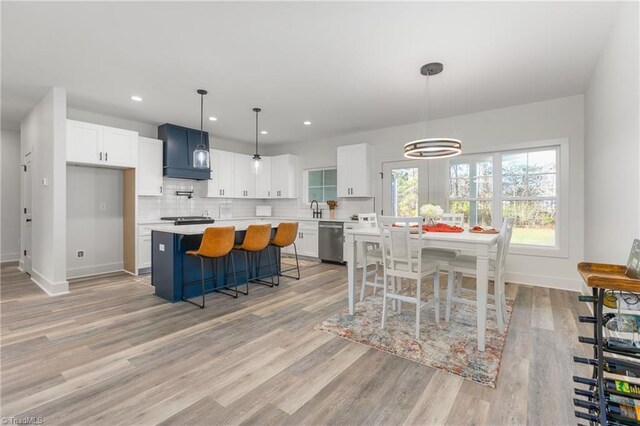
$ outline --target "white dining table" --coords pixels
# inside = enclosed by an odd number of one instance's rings
[[[477,343],[479,351],[485,351],[485,339],[488,289],[489,257],[490,250],[498,241],[499,234],[489,234],[471,233],[466,228],[464,232],[458,233],[424,232],[421,237],[418,235],[412,236],[415,240],[417,246],[425,248],[436,248],[453,249],[475,255],[477,259],[476,265],[477,295]],[[381,243],[379,228],[363,227],[356,227],[345,231],[345,256],[348,272],[348,292],[349,314],[353,315],[355,311],[356,269],[359,243]]]

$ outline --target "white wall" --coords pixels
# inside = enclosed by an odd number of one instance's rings
[[[1,220],[0,231],[1,235],[0,248],[0,261],[15,261],[19,259],[20,254],[20,178],[21,172],[20,166],[21,162],[20,153],[20,137],[19,132],[3,129],[1,135],[0,162],[1,160]]]
[[[135,131],[141,136],[152,138],[157,138],[157,130],[158,126],[165,123],[152,124],[154,123],[145,123],[77,109],[68,108],[68,118],[75,120]],[[250,154],[254,154],[255,146],[251,143],[243,143],[217,138],[216,133],[215,124],[211,124],[207,119],[204,130],[209,132],[210,143],[210,147],[214,149]]]
[[[585,228],[585,258],[590,261],[625,265],[633,238],[640,238],[640,166],[639,49],[639,6],[637,2],[629,2],[622,5],[609,37],[600,56],[585,96],[585,209],[586,213]]]
[[[123,171],[93,167],[67,166],[67,278],[117,271],[123,270]],[[79,249],[85,252],[84,258],[77,258],[76,253]]]
[[[454,123],[466,153],[479,152],[499,149],[503,146],[533,141],[561,138],[568,138],[570,147],[569,241],[568,258],[511,255],[507,264],[508,279],[515,282],[575,290],[580,290],[580,280],[576,272],[576,264],[583,260],[584,186],[583,181],[584,141],[584,120],[583,95],[518,106],[453,117]],[[344,135],[326,139],[269,147],[266,153],[272,155],[288,153],[299,155],[301,170],[318,167],[335,166],[337,161],[336,150],[337,146],[367,142],[374,145],[374,184],[376,199],[376,210],[380,213],[381,185],[377,174],[383,162],[404,160],[402,150],[403,144],[416,138],[418,123]],[[449,118],[428,122],[429,136],[439,136],[453,134]],[[435,160],[430,163],[435,175],[444,175],[445,160]]]
[[[66,90],[53,87],[50,92],[37,104],[21,122],[21,157],[30,151],[33,157],[32,168],[32,186],[31,190],[32,200],[32,280],[50,294],[59,294],[68,292],[68,284],[66,280]],[[21,234],[24,238],[24,223],[21,229]]]

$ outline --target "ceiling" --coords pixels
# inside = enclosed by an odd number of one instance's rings
[[[195,89],[204,88],[210,92],[205,99],[205,114],[217,116],[218,122],[204,121],[212,136],[245,143],[254,140],[254,106],[262,107],[261,128],[268,131],[260,143],[290,143],[420,121],[424,100],[425,78],[418,73],[421,65],[433,61],[444,62],[444,73],[431,78],[428,117],[433,118],[487,110],[583,93],[619,6],[612,2],[412,2],[338,3],[334,2],[114,3],[2,2],[2,125],[17,124],[52,85],[68,89],[68,107],[154,124],[171,123],[199,128],[199,99]],[[143,102],[130,101],[131,94],[143,97]]]

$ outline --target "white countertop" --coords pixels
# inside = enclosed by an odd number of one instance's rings
[[[254,217],[252,218],[215,219],[215,223],[192,225],[175,225],[170,221],[156,221],[144,223],[138,223],[153,231],[158,231],[184,235],[196,235],[203,234],[205,229],[211,227],[219,227],[234,226],[237,231],[245,231],[250,224],[262,224],[269,223],[272,227],[276,227],[283,221],[311,221],[318,222],[324,219],[281,218],[283,217]],[[340,222],[345,220],[334,220]]]
[[[347,222],[358,222],[356,221],[352,221],[350,217],[342,217],[333,219],[325,218],[294,217],[290,216],[286,216],[258,217],[255,216],[251,217],[220,218],[213,218],[215,223],[222,222],[232,222],[252,220],[260,223],[270,221],[297,221],[299,222],[304,221],[317,222],[324,221]],[[139,220],[137,224],[142,225],[170,224],[173,222],[159,219],[146,219],[144,220]],[[184,227],[184,225],[179,227]]]

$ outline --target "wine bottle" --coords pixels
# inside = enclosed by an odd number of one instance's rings
[[[605,394],[605,400],[607,403],[612,402],[631,406],[636,407],[640,407],[640,400],[635,399],[615,394]],[[592,391],[582,389],[574,388],[574,393],[579,396],[587,397],[593,401],[595,401],[598,397],[597,393]]]
[[[640,421],[640,407],[617,403],[613,402],[609,402],[606,406],[607,413],[613,417],[614,419],[619,418],[632,420],[636,421]]]
[[[629,330],[636,332],[640,329],[640,315],[630,314],[626,314],[608,313],[603,316],[603,325],[607,326],[610,330],[617,331],[628,331],[628,330],[618,330],[615,325],[615,322],[610,323],[612,319],[617,318],[622,320],[626,320],[629,324],[633,324],[633,330]],[[609,326],[606,325],[609,324]]]
[[[635,384],[624,381],[619,380],[605,379],[604,382],[605,390],[611,392],[616,392],[621,394],[640,397],[640,385]],[[590,384],[583,382],[581,383]],[[595,380],[592,381],[595,382]]]
[[[603,369],[607,372],[613,374],[623,375],[636,378],[640,377],[640,365],[617,358],[605,357],[603,361]],[[598,364],[598,360],[574,356],[574,362],[597,366]]]

